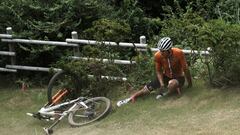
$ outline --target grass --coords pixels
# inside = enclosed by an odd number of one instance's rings
[[[0,92],[1,97],[0,100],[1,111],[0,120],[1,118],[0,126],[0,130],[1,134],[5,135],[20,134],[22,133],[28,135],[32,134],[31,135],[35,134],[36,131],[36,135],[41,132],[41,126],[43,126],[42,122],[37,121],[33,121],[26,116],[26,113],[29,112],[36,110],[41,106],[38,106],[44,102],[43,94],[43,90],[41,89],[34,89],[30,91],[26,92],[21,92],[20,90],[12,89],[1,89]],[[29,129],[35,129],[31,132],[29,132]]]
[[[164,135],[191,135],[195,134],[202,135],[238,135],[240,131],[239,126],[240,122],[240,103],[239,105],[240,97],[240,88],[217,89],[209,88],[201,83],[194,85],[193,88],[184,90],[182,96],[180,97],[173,95],[163,98],[159,100],[155,100],[155,95],[151,94],[142,98],[138,99],[136,103],[123,106],[118,109],[115,105],[117,100],[126,97],[126,94],[123,94],[116,88],[114,94],[119,92],[121,96],[116,97],[116,94],[112,97],[113,109],[112,113],[104,119],[84,127],[76,128],[71,128],[66,121],[63,122],[55,128],[56,130],[55,134],[59,135],[72,134],[77,135],[81,134],[90,135],[103,135],[101,134],[110,135],[157,135],[155,134]],[[46,93],[45,89],[32,89],[25,92],[11,88],[13,89],[0,89],[0,107],[1,111],[0,120],[0,131],[1,135],[12,135],[16,134],[29,135],[38,135],[43,134],[42,128],[50,125],[51,124],[44,121],[36,120],[25,115],[26,112],[31,112],[36,111],[46,102]]]

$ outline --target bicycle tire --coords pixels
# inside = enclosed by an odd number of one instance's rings
[[[60,71],[53,75],[54,76],[50,79],[47,90],[47,95],[48,103],[52,103],[52,98],[54,95],[54,85],[57,85],[57,81],[62,81],[62,82],[66,81],[62,78],[60,78],[64,76],[68,76],[74,81],[72,81],[75,88],[73,90],[72,88],[71,95],[71,96],[75,95],[75,97],[78,97],[77,94],[73,94],[78,92],[79,94],[80,92],[80,86],[79,88],[80,81],[76,75],[69,73],[66,72],[62,70]],[[59,89],[63,89],[65,88],[61,88]],[[73,96],[72,98],[74,98]]]
[[[88,117],[80,117],[86,120],[85,122],[76,122],[74,118],[76,114],[79,109],[83,109],[84,113],[86,113],[87,109],[82,108],[78,106],[75,106],[77,107],[73,109],[74,111],[70,113],[68,117],[68,121],[71,126],[75,126],[75,127],[79,126],[83,126],[91,123],[101,119],[108,115],[111,110],[111,103],[110,99],[109,99],[105,97],[96,97],[89,99],[83,102],[87,105],[90,103],[95,103],[99,101],[104,102],[105,104],[105,108],[98,116],[91,119]]]

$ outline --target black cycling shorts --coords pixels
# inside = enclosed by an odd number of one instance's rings
[[[155,89],[160,88],[160,84],[158,78],[156,77],[155,79],[146,84],[147,89],[150,91],[154,90]],[[185,77],[184,76],[180,76],[182,77],[172,78],[178,80],[180,88],[181,87],[183,86],[185,81]],[[172,79],[170,78],[165,75],[163,75],[163,80],[165,85],[167,86],[169,81]]]

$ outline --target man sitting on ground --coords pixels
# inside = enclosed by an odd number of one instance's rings
[[[131,97],[124,100],[118,101],[117,105],[120,106],[129,102],[130,101],[135,102],[136,98],[142,95],[148,94],[149,93],[153,90],[159,88],[160,90],[159,96],[158,94],[156,98],[157,100],[161,97],[173,92],[177,92],[180,96],[181,94],[181,90],[183,86],[186,78],[188,82],[188,87],[192,87],[192,81],[189,69],[186,61],[185,56],[182,50],[178,48],[172,48],[172,44],[171,38],[167,37],[163,37],[165,38],[160,39],[158,43],[158,47],[159,51],[156,52],[154,56],[156,73],[157,77],[153,80],[147,84],[140,90],[133,94]],[[166,85],[168,90],[166,93],[162,93],[162,89],[163,90]]]

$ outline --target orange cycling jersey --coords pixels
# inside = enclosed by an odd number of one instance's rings
[[[171,57],[164,57],[160,51],[156,52],[154,56],[155,62],[155,66],[157,71],[163,71],[163,74],[170,78],[176,78],[184,75],[183,72],[188,66],[183,52],[181,49],[175,48],[171,48],[172,52],[170,56]]]

